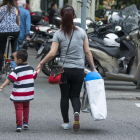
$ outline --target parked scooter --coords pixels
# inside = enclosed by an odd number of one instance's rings
[[[35,32],[34,33],[32,39],[31,37],[30,45],[35,47],[35,48],[37,52],[42,44],[40,43],[40,39],[43,40],[45,40],[47,35],[47,33],[46,35],[47,31],[53,28],[56,28],[56,26],[54,25],[47,24],[49,23],[44,20],[44,16],[43,16],[42,12],[32,12],[34,13],[30,13],[31,17],[31,24],[32,22],[31,27],[31,31]]]
[[[127,16],[120,25],[120,27],[118,24],[114,24],[117,26],[113,27],[115,26],[112,27],[112,24],[101,24],[100,27],[98,23],[94,23],[94,21],[89,25],[92,26],[94,28],[94,32],[89,34],[88,35],[89,41],[92,46],[92,42],[95,42],[95,48],[97,44],[96,43],[99,43],[99,46],[103,48],[107,47],[109,50],[109,47],[113,48],[116,47],[120,47],[120,50],[124,51],[124,48],[129,51],[126,52],[129,54],[128,57],[126,56],[127,54],[125,52],[121,53],[121,58],[120,56],[116,56],[116,57],[120,57],[120,59],[118,59],[119,65],[119,72],[122,73],[126,73],[127,69],[127,65],[131,59],[135,56],[135,51],[136,49],[133,42],[131,41],[122,40],[122,41],[118,43],[115,39],[119,38],[117,37],[121,37],[128,34],[128,30],[125,29],[126,27],[127,26],[123,27],[123,26],[126,21],[126,19],[129,17]],[[128,23],[129,26],[134,24],[129,23],[131,24]],[[125,60],[128,59],[127,61]],[[130,54],[131,52],[131,56]],[[125,55],[126,57],[124,57]]]
[[[40,61],[48,54],[51,48],[52,40],[53,36],[55,32],[55,30],[50,30],[45,34],[47,34],[46,39],[42,39],[42,41],[40,37],[40,43],[42,44],[37,53],[37,57],[35,58],[37,59],[41,57],[41,60]],[[55,57],[50,61],[49,62],[44,64],[42,70],[45,75],[49,76],[51,71],[53,67],[53,65],[57,65],[60,59],[59,49],[58,52],[57,52]]]
[[[126,72],[125,73],[121,73],[120,71],[120,67],[119,65],[120,61],[119,59],[123,57],[123,56],[129,52],[128,48],[123,45],[120,45],[120,47],[116,46],[117,47],[113,46],[114,47],[105,46],[103,42],[102,43],[102,44],[96,41],[89,40],[89,44],[91,52],[94,57],[94,61],[96,68],[101,75],[102,75],[104,79],[115,80],[119,80],[123,81],[134,82],[136,85],[137,83],[137,88],[140,88],[140,39],[140,33],[139,31],[137,19],[138,11],[135,5],[131,5],[122,11],[124,17],[127,18],[124,26],[127,30],[127,32],[131,30],[132,28],[132,31],[128,34],[130,35],[124,35],[124,36],[117,39],[116,37],[116,40],[119,44],[122,40],[129,41],[133,41],[134,44],[136,48],[136,53],[135,57],[130,60],[127,66],[125,62],[126,61],[121,60],[124,62]],[[90,71],[90,70],[88,62],[86,62],[86,64],[85,73],[91,72]],[[131,9],[131,15],[130,12],[129,14],[127,9]]]

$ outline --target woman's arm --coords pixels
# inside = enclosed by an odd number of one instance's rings
[[[42,69],[43,64],[47,63],[48,62],[53,59],[56,54],[57,51],[59,46],[59,43],[55,42],[52,42],[51,50],[50,51],[46,56],[39,64],[37,67],[37,71],[40,67]]]
[[[92,71],[97,71],[95,68],[93,60],[93,57],[91,52],[89,48],[89,45],[88,38],[85,38],[84,43],[84,51],[87,59],[90,65]]]

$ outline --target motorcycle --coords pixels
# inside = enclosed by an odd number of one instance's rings
[[[42,44],[37,53],[37,55],[36,59],[40,58],[41,56],[41,60],[40,61],[48,54],[51,48],[52,40],[54,34],[56,30],[49,30],[46,34],[46,36],[47,34],[46,39],[42,39],[42,41],[40,37],[40,43]],[[55,56],[52,60],[48,62],[43,65],[42,71],[45,75],[49,76],[52,69],[53,65],[57,65],[60,59],[60,55],[59,50],[58,50]]]
[[[95,65],[95,66],[98,71],[102,76],[104,79],[113,80],[119,80],[123,81],[134,82],[137,86],[137,88],[140,88],[140,39],[140,34],[138,24],[138,11],[135,5],[131,5],[122,10],[123,17],[125,17],[125,23],[123,28],[127,34],[125,34],[121,37],[117,38],[115,38],[116,43],[119,43],[124,40],[125,42],[130,41],[134,43],[130,45],[135,45],[136,49],[135,57],[132,58],[126,66],[126,64],[125,59],[120,60],[121,57],[122,59],[124,55],[128,53],[129,50],[128,49],[124,44],[119,46],[105,46],[103,41],[101,42],[97,42],[99,41],[89,39],[89,46],[92,54],[94,58],[93,57]],[[87,61],[85,63],[86,67],[85,70],[85,74],[89,73],[91,71],[89,65]],[[121,72],[120,69],[120,61],[123,62],[123,69]],[[131,9],[131,13],[128,12],[128,9]],[[123,70],[123,74],[122,72]]]
[[[34,13],[30,13],[31,17],[31,31],[35,32],[34,33],[32,36],[30,43],[30,46],[35,46],[33,47],[37,50],[35,51],[38,51],[41,45],[42,45],[40,40],[46,39],[47,34],[46,34],[48,30],[52,29],[56,29],[56,26],[54,25],[47,24],[49,23],[45,21],[43,16],[42,13],[43,12],[32,12]]]
[[[50,38],[50,36],[52,37],[54,37],[49,34],[49,32],[55,32],[59,29],[55,27],[57,26],[44,27],[38,26],[36,26],[37,31],[38,29],[36,37],[34,42],[35,42],[36,45],[35,48],[37,52],[42,45],[42,41],[43,43],[47,38],[48,40],[48,33]]]

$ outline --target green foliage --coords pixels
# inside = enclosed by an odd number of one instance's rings
[[[129,6],[127,5],[135,4],[139,10],[140,8],[140,1],[138,0],[117,0],[117,5],[120,6],[124,5]]]
[[[98,8],[101,9],[105,9],[105,7],[101,5],[100,4]]]
[[[140,0],[116,0],[117,4],[117,7],[119,7],[123,5],[129,6],[127,5],[135,4],[139,10],[140,8]],[[100,4],[101,6],[103,2],[104,1],[106,0],[104,0],[99,0]]]

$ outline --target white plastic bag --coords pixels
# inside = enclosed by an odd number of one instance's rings
[[[91,73],[87,74],[86,79],[85,77],[86,86],[89,102],[91,112],[92,116],[93,117],[95,121],[103,120],[107,118],[107,111],[106,98],[104,85],[104,81],[99,73],[95,72],[89,72]]]

